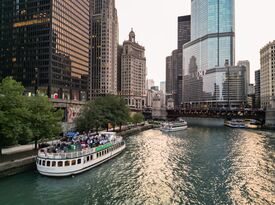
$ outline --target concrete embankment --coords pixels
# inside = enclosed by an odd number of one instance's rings
[[[0,164],[0,178],[13,175],[24,172],[25,171],[30,170],[35,168],[35,156],[30,156],[25,158],[16,160],[9,162],[5,162]]]
[[[35,169],[35,160],[36,156],[33,156],[33,154],[28,155],[30,156],[25,156],[24,158],[20,158],[10,161],[0,163],[0,178],[1,178],[17,174],[24,172],[24,171],[33,170]],[[122,132],[118,134],[121,135],[125,137],[136,134],[143,131],[153,128],[153,125],[148,125],[144,126],[142,126],[136,127]]]

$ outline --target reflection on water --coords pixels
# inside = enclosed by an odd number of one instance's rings
[[[214,204],[275,204],[274,194],[275,190],[275,134],[268,132],[258,132],[243,130],[235,130],[227,128],[209,128],[191,127],[184,131],[170,134],[165,134],[157,130],[150,130],[128,138],[126,151],[114,159],[90,171],[74,177],[64,178],[50,178],[31,172],[0,180],[0,204],[111,204]]]
[[[227,159],[233,162],[229,170],[231,177],[227,180],[228,185],[231,189],[230,191],[230,195],[233,201],[237,203],[244,204],[256,204],[254,203],[263,204],[275,204],[275,175],[274,156],[272,157],[274,153],[274,148],[273,151],[266,141],[268,140],[263,134],[259,133],[255,133],[247,131],[239,131],[241,132],[235,133],[236,137],[232,139],[234,139],[233,145],[230,150],[230,153]]]

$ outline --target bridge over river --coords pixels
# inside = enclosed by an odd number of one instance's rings
[[[227,119],[231,118],[248,119],[254,119],[263,122],[265,121],[265,111],[261,110],[253,110],[251,109],[247,110],[242,109],[238,110],[167,110],[167,118],[170,119],[175,119],[179,117],[190,117],[209,118],[214,118]]]

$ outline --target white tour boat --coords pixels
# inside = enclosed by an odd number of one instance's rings
[[[90,142],[97,142],[96,146],[91,147],[81,143],[80,151],[68,150],[68,147],[72,147],[74,148],[77,146],[75,144],[67,145],[65,150],[60,151],[58,147],[54,147],[44,148],[39,150],[36,162],[38,172],[43,175],[50,176],[68,176],[78,174],[88,170],[109,160],[121,153],[126,147],[125,142],[121,136],[117,136],[115,132],[103,132],[95,137],[91,137],[91,141],[89,138],[89,145],[94,145]]]
[[[187,129],[187,123],[186,121],[181,119],[181,120],[173,122],[166,123],[162,124],[161,129],[161,131],[166,132],[170,132],[181,131]]]
[[[225,125],[232,128],[246,128],[246,126],[244,120],[238,119],[234,119],[226,121],[225,120]]]

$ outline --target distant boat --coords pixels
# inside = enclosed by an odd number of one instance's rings
[[[246,126],[244,120],[238,119],[231,119],[233,120],[229,120],[225,121],[225,125],[232,128],[246,128]]]
[[[166,132],[170,132],[181,131],[187,129],[187,122],[185,120],[181,119],[179,121],[164,123],[162,125],[160,129],[162,130],[160,131]]]
[[[89,138],[89,143],[83,144],[72,143],[73,141],[69,141],[67,144],[61,143],[64,148],[60,149],[60,147],[54,146],[48,148],[44,148],[39,150],[36,162],[38,172],[43,175],[50,176],[68,176],[78,174],[88,170],[109,160],[121,153],[126,147],[125,142],[121,136],[116,136],[116,133],[112,132],[103,132],[97,136]],[[84,136],[84,137],[79,136],[79,139],[74,139],[74,141],[84,141],[84,140],[80,138],[85,138],[87,142],[88,137]]]

